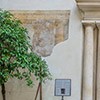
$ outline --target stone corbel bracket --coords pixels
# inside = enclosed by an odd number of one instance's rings
[[[70,11],[68,10],[37,10],[39,11],[35,10],[37,11],[11,11],[17,19],[21,20],[21,22],[25,25],[30,24],[32,28],[33,31],[31,36],[32,40],[32,45],[34,53],[35,52],[39,55],[44,57],[49,56],[50,56],[55,45],[59,43],[68,39],[68,35],[69,19]]]

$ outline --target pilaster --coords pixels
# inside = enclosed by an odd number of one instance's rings
[[[95,100],[93,99],[94,97],[94,87],[93,89],[94,82],[93,75],[94,63],[93,65],[94,57],[94,35],[95,21],[82,21],[82,23],[84,26],[84,31],[85,29],[84,36],[84,42],[85,40],[84,47],[84,61],[83,76],[83,87],[82,92],[83,90],[82,95],[82,100]]]
[[[97,80],[96,91],[97,89],[96,93],[96,97],[97,99],[95,100],[99,100],[100,98],[100,21],[97,21],[96,23],[98,30],[98,46],[97,51],[98,49],[97,60]]]
[[[100,67],[99,69],[100,63],[99,65],[100,60],[98,59],[100,59],[99,55],[100,55],[99,51],[100,51],[99,47],[100,45],[100,35],[99,36],[98,33],[100,34],[100,32],[100,31],[98,32],[98,29],[99,29],[100,30],[99,23],[100,23],[100,0],[76,0],[78,6],[82,16],[82,21],[83,19],[82,23],[84,27],[85,32],[84,30],[83,34],[84,32],[84,56],[83,60],[84,58],[83,73],[83,81],[82,96],[82,100],[98,100],[100,99],[99,95],[100,93],[100,89],[97,89],[100,88],[99,82],[100,78],[99,80]],[[98,28],[97,30],[97,26]],[[97,84],[97,88],[96,87]]]

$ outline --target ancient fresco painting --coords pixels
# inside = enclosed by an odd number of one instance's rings
[[[68,39],[68,32],[69,20],[69,16],[70,12],[66,10],[48,11],[43,10],[41,11],[12,11],[12,12],[15,16],[16,17],[21,20],[23,24],[28,30],[30,34],[31,42],[33,51],[39,55],[43,57],[45,57],[50,56],[52,52],[55,45]]]

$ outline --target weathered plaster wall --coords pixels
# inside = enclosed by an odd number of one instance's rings
[[[74,0],[1,0],[0,3],[0,8],[1,8],[9,10],[70,10],[71,12],[69,24],[69,36],[68,40],[65,41],[58,44],[54,47],[53,52],[51,55],[51,56],[45,58],[48,63],[50,70],[51,71],[53,80],[51,81],[46,81],[48,82],[44,85],[43,86],[43,100],[59,100],[62,98],[60,97],[55,97],[54,94],[54,83],[56,78],[68,78],[72,80],[72,89],[71,97],[65,97],[65,100],[80,100],[81,96],[81,83],[82,65],[82,57],[83,45],[82,47],[83,41],[83,37],[82,28],[81,24],[80,17],[76,4]],[[10,80],[6,86],[7,90],[7,100],[34,100],[34,96],[36,91],[37,85],[37,83],[33,88],[29,88],[24,85],[26,84],[21,84],[24,82],[22,81],[12,80],[11,82]],[[1,94],[0,96],[0,100],[2,100],[1,98]]]

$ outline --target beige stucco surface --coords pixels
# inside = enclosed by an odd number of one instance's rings
[[[67,78],[72,80],[71,96],[69,97],[65,97],[65,99],[63,100],[80,100],[81,98],[81,86],[82,68],[82,63],[83,39],[82,27],[81,24],[80,17],[76,4],[74,0],[23,0],[1,0],[0,4],[0,8],[6,9],[9,10],[69,10],[71,11],[70,15],[69,24],[69,36],[68,40],[65,41],[60,43],[55,46],[51,55],[51,56],[43,58],[47,61],[50,71],[52,75],[52,81],[47,81],[46,84],[43,85],[43,100],[59,100],[62,98],[54,96],[54,87],[55,79],[60,78],[65,79],[63,78],[67,79]],[[36,81],[35,84],[33,88],[26,87],[23,81],[15,80],[11,80],[6,84],[7,94],[7,100],[34,100],[35,92],[36,94],[37,85],[38,85]],[[0,93],[0,100],[2,100],[1,95]]]

